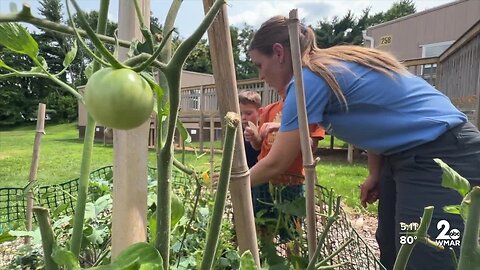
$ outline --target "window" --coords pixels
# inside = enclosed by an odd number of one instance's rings
[[[452,45],[455,41],[448,41],[444,42],[420,45],[422,49],[422,58],[438,57]],[[421,66],[421,71],[420,76],[427,81],[433,85],[435,85],[436,73],[436,68],[437,68],[436,64],[431,65],[429,64]]]
[[[454,43],[454,41],[447,41],[445,42],[434,43],[430,44],[420,45],[421,48],[422,46],[422,58],[436,57],[440,55]]]

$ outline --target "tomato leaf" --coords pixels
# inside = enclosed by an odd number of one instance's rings
[[[468,217],[471,203],[471,192],[469,192],[463,199],[461,204],[460,207],[460,214],[462,217],[464,221],[466,221]]]
[[[1,234],[0,235],[0,244],[6,242],[12,241],[16,239],[17,237],[10,234],[9,231],[6,231]]]
[[[443,172],[442,177],[442,183],[441,183],[443,187],[450,188],[456,190],[463,198],[469,192],[471,188],[469,182],[465,178],[460,175],[459,174],[440,159],[434,159],[434,160],[441,168]]]
[[[460,211],[461,206],[459,205],[447,205],[443,207],[443,211],[450,214],[456,214],[460,215],[460,213],[461,209]]]
[[[148,218],[149,230],[148,229],[150,236],[150,242],[154,243],[156,242],[157,230],[157,226],[156,219],[157,221],[156,215],[156,211]]]
[[[148,73],[146,72],[141,72],[140,75],[147,81],[154,92],[157,96],[157,100],[158,98],[159,100],[163,98],[164,92],[163,88],[160,87],[155,81],[154,77]]]
[[[73,44],[72,48],[70,50],[65,56],[65,58],[63,62],[63,66],[66,68],[67,67],[72,63],[76,56],[78,49],[76,40]]]
[[[106,265],[90,268],[92,270],[129,269],[158,269],[163,270],[163,263],[162,258],[159,253],[157,249],[148,243],[141,242],[132,245],[128,247],[118,255],[118,256],[110,265]]]
[[[31,68],[30,72],[35,72],[44,73],[44,71],[48,69],[48,66],[45,59],[41,56],[37,56],[36,58],[38,62],[40,65],[37,64],[37,65]]]
[[[305,197],[301,196],[303,197],[299,197],[292,201],[287,201],[277,204],[275,204],[275,208],[276,208],[283,213],[300,217],[306,217]]]
[[[51,256],[55,263],[59,265],[63,265],[68,266],[69,269],[75,269],[73,270],[81,269],[78,260],[77,260],[75,255],[70,251],[60,247],[56,246],[55,246],[51,255]]]
[[[176,126],[180,134],[181,139],[186,143],[191,143],[191,137],[187,130],[183,124],[178,118]]]
[[[4,46],[10,50],[18,53],[27,55],[33,59],[37,57],[39,50],[37,42],[33,38],[30,34],[24,27],[17,23],[0,23],[0,44]]]
[[[185,212],[184,206],[182,202],[178,197],[177,195],[173,194],[172,193],[171,202],[171,227],[174,228],[174,227],[183,216]]]
[[[87,78],[88,79],[92,76],[94,72],[93,71],[93,64],[94,62],[93,61],[89,63],[86,67],[84,71],[85,75]]]
[[[251,250],[248,250],[242,254],[240,261],[240,270],[257,270],[256,264],[254,260],[253,256],[250,251]]]

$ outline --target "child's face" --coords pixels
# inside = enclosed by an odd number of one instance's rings
[[[256,106],[253,104],[240,104],[240,111],[242,123],[242,127],[244,128],[249,125],[247,124],[249,120],[255,124],[257,124],[259,119],[260,109]]]

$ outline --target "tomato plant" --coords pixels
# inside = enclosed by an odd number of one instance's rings
[[[105,68],[93,74],[86,84],[85,91],[85,104],[89,113],[98,122],[109,127],[120,129],[132,129],[144,123],[149,117],[153,109],[154,102],[152,90],[147,81],[131,69],[123,69]]]

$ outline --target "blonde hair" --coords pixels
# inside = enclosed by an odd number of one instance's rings
[[[262,107],[261,106],[261,99],[260,94],[256,93],[258,92],[243,90],[245,91],[241,91],[238,96],[239,100],[239,103],[245,105],[250,105],[248,104],[254,105],[258,108]]]
[[[389,53],[375,49],[358,46],[348,45],[336,46],[325,49],[317,48],[314,30],[301,24],[300,25],[299,37],[302,56],[302,64],[323,78],[329,86],[339,101],[345,105],[348,105],[345,97],[330,67],[335,66],[342,66],[342,61],[353,62],[366,66],[392,77],[396,73],[404,74],[408,73],[407,69]],[[288,29],[288,18],[281,16],[274,16],[262,24],[258,31],[255,34],[249,46],[249,51],[256,50],[265,55],[270,56],[273,54],[273,44],[277,43],[281,44],[286,48],[290,48]]]

